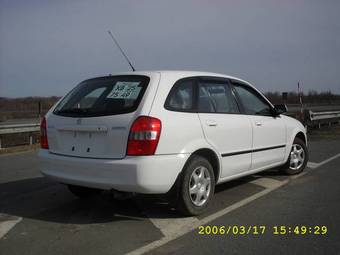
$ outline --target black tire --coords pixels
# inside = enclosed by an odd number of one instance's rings
[[[210,163],[206,158],[197,155],[192,156],[186,164],[182,172],[179,188],[178,195],[177,205],[176,206],[178,211],[187,216],[190,216],[202,214],[208,206],[214,194],[215,186],[215,178],[214,174],[213,169]],[[206,200],[203,204],[198,206],[194,204],[192,200],[194,195],[190,195],[189,190],[190,185],[191,177],[194,171],[200,171],[199,169],[200,167],[205,174],[203,175],[208,178],[207,173],[210,175],[210,191],[205,193],[210,193],[201,201]],[[207,191],[209,185],[204,185],[204,190]]]
[[[92,188],[84,187],[73,185],[67,185],[70,192],[79,198],[83,199],[95,195],[99,194],[101,191],[102,190]]]
[[[294,140],[292,148],[286,163],[282,166],[281,170],[284,174],[289,175],[295,175],[301,173],[305,168],[307,164],[309,157],[308,150],[306,145],[303,140],[299,139],[301,138],[296,137]],[[300,167],[299,167],[296,169],[292,169],[290,166],[291,157],[291,153],[293,149],[294,145],[296,145],[300,146],[303,150],[304,156],[304,160]]]

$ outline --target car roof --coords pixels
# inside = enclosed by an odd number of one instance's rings
[[[203,76],[220,77],[237,80],[252,86],[249,82],[233,76],[217,73],[210,72],[196,71],[176,70],[150,70],[148,71],[133,71],[117,73],[113,73],[108,76],[91,78],[91,79],[102,78],[119,75],[140,75],[151,76],[157,73],[162,75],[162,77],[167,76],[171,76],[171,77],[179,79],[187,77]]]

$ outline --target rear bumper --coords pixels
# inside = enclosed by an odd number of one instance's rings
[[[38,154],[40,161],[40,166],[42,174],[55,180],[62,183],[82,186],[103,189],[107,190],[114,189],[121,191],[150,194],[163,194],[169,191],[175,182],[178,175],[181,171],[185,163],[190,154],[161,155],[128,157],[122,159],[96,159],[73,157],[58,155],[50,153],[46,150],[41,149]]]

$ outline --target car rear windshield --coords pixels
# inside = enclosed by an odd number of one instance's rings
[[[145,76],[135,75],[123,76],[111,76],[87,80],[81,83],[72,90],[57,106],[54,111],[54,114],[72,117],[90,117],[110,115],[120,114],[132,112],[136,110],[141,100],[149,82],[149,78]]]

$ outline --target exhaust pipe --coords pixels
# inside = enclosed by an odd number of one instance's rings
[[[136,193],[130,192],[124,192],[113,189],[111,189],[110,192],[112,195],[114,199],[119,200],[123,200],[130,199],[136,196]]]

